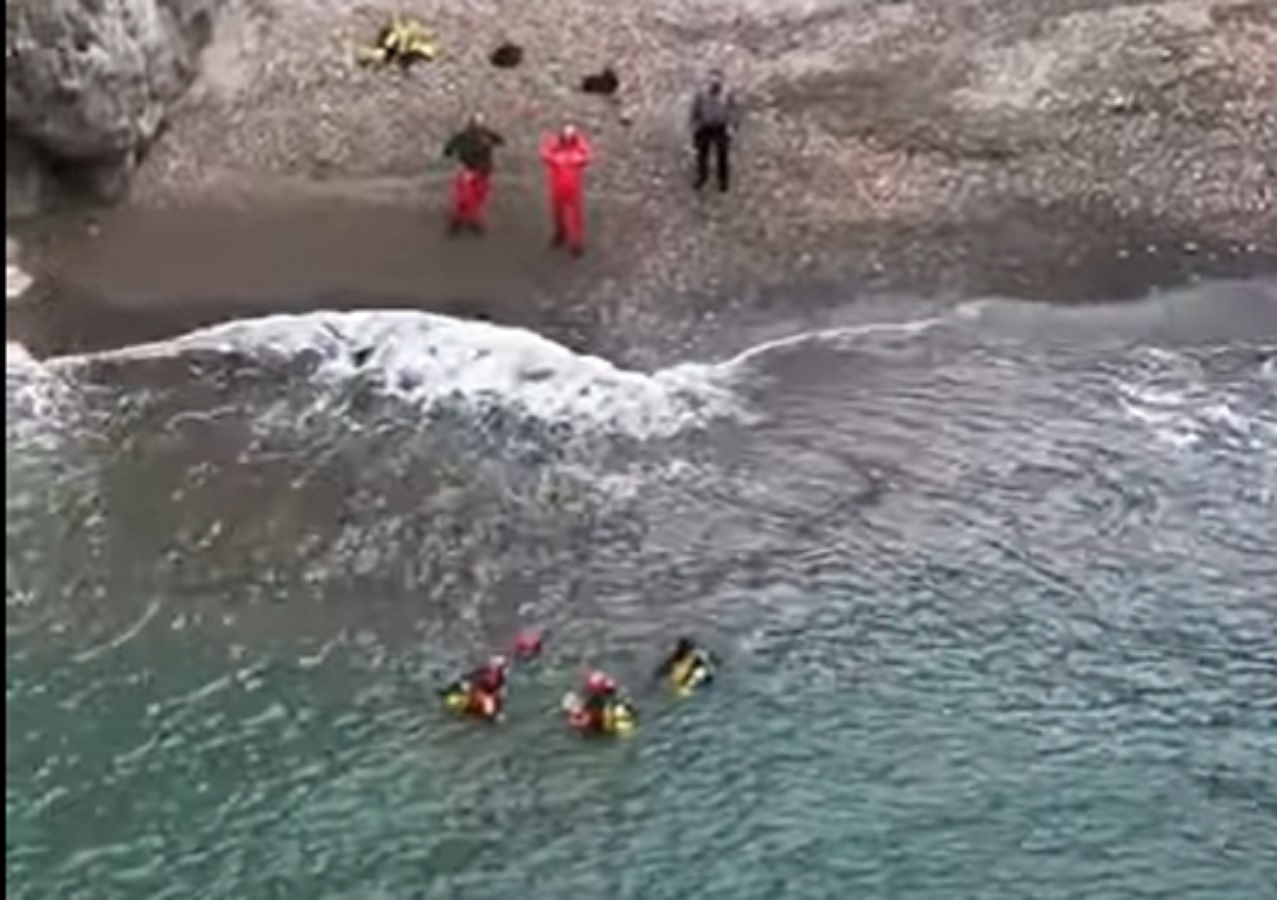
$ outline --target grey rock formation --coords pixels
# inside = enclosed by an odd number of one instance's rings
[[[190,83],[197,70],[199,52],[211,34],[213,12],[221,0],[6,0],[6,150],[17,150],[12,163],[6,152],[7,184],[25,187],[20,198],[28,206],[48,195],[40,186],[45,171],[72,176],[77,185],[105,197],[120,192],[135,162],[160,130],[170,107]],[[6,216],[26,211],[8,202]]]
[[[5,142],[6,196],[6,218],[22,218],[35,215],[49,204],[52,192],[51,187],[52,179],[41,156],[24,140],[8,133]]]

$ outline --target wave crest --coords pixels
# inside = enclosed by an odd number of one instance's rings
[[[60,367],[107,360],[121,362],[178,357],[193,353],[246,356],[266,366],[285,366],[300,360],[314,361],[311,379],[338,387],[356,380],[375,380],[381,392],[426,411],[460,402],[480,409],[499,406],[544,422],[617,431],[642,439],[670,437],[740,413],[722,374],[715,367],[688,363],[650,373],[622,369],[599,357],[580,355],[532,331],[414,311],[359,311],[278,315],[211,326],[168,341],[86,357],[58,360]]]

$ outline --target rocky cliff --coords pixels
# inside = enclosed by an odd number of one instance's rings
[[[213,13],[220,0],[6,0],[6,218],[31,214],[47,204],[55,192],[68,186],[100,196],[116,195],[127,182],[128,174],[163,126],[168,109],[190,83],[196,71],[199,53],[210,37]]]

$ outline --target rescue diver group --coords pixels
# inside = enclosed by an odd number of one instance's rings
[[[561,706],[566,726],[577,734],[605,737],[623,737],[632,733],[638,726],[638,709],[613,678],[602,670],[592,669],[582,675],[580,687],[564,696]],[[445,708],[457,715],[495,723],[502,717],[511,658],[499,654],[439,691]],[[712,682],[716,666],[712,655],[690,638],[681,638],[653,674],[676,696],[685,697]],[[538,631],[524,631],[515,638],[512,650],[514,661],[531,662],[541,655],[544,640]]]

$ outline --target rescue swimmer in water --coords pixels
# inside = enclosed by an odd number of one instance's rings
[[[504,706],[506,681],[510,666],[509,660],[504,655],[494,655],[484,664],[452,682],[439,692],[446,708],[459,714],[490,721],[499,719]],[[521,663],[528,663],[538,658],[544,645],[541,633],[532,629],[525,629],[517,634],[512,643],[512,653],[515,660]]]
[[[638,709],[623,693],[615,680],[605,672],[595,669],[586,673],[578,690],[570,692],[563,698],[562,707],[568,727],[582,734],[615,737],[628,735],[637,728]],[[445,707],[453,712],[491,722],[499,720],[502,713],[510,664],[505,656],[498,655],[490,658],[486,663],[452,682],[440,692]],[[665,682],[678,696],[686,696],[713,681],[716,665],[713,656],[689,637],[682,637],[655,671],[655,678]],[[543,645],[542,634],[531,628],[516,634],[510,651],[519,663],[528,663],[540,657]]]
[[[633,732],[637,726],[637,711],[631,702],[623,697],[616,682],[604,672],[595,670],[585,675],[580,692],[572,692],[565,696],[562,704],[569,727],[583,734],[616,737],[624,736]]]
[[[529,662],[539,657],[543,647],[543,637],[541,632],[529,628],[519,632],[514,639],[512,649],[515,659],[520,662]]]
[[[503,656],[494,656],[483,665],[455,680],[440,691],[445,707],[453,712],[489,721],[495,721],[500,717],[504,703],[504,693],[508,670],[508,660]]]
[[[715,665],[712,656],[688,637],[681,637],[672,651],[656,670],[656,678],[667,682],[677,695],[685,696],[713,681]]]

